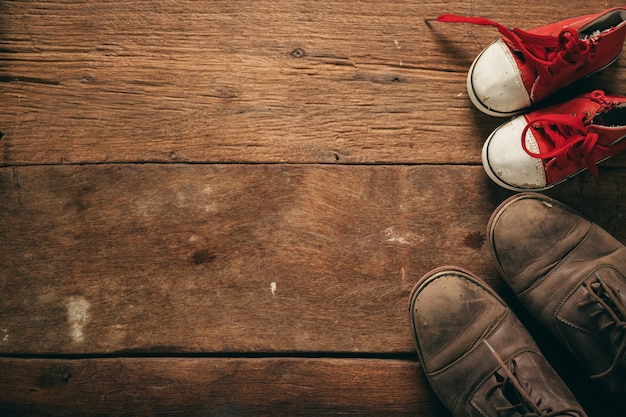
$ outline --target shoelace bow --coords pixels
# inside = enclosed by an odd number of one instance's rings
[[[518,402],[509,406],[501,407],[496,408],[496,412],[500,414],[508,413],[512,411],[516,411],[523,417],[563,417],[567,416],[572,417],[580,417],[580,414],[575,409],[567,410],[555,410],[548,406],[542,406],[542,398],[540,395],[535,398],[532,397],[532,388],[529,383],[522,385],[517,376],[517,364],[515,360],[511,360],[507,365],[504,361],[485,339],[484,344],[488,347],[500,366],[503,380],[498,382],[490,388],[487,394],[488,396],[492,395],[495,391],[500,390],[504,393],[509,387],[513,388],[516,397]]]
[[[527,124],[521,135],[521,143],[525,152],[532,157],[544,160],[555,158],[556,165],[562,168],[571,160],[584,159],[586,167],[595,178],[599,175],[597,164],[598,160],[615,155],[626,149],[626,141],[621,141],[611,146],[605,146],[598,143],[599,135],[590,129],[591,122],[590,115],[549,114],[534,119]],[[536,153],[527,148],[526,135],[531,128],[535,134],[541,134],[551,143],[552,149],[548,151]],[[602,105],[599,112],[609,111],[615,104],[607,99],[602,91],[597,90],[591,93],[590,98]]]
[[[604,377],[613,371],[626,352],[626,307],[619,298],[618,291],[605,283],[597,272],[595,278],[582,283],[588,293],[591,299],[579,303],[577,307],[582,308],[591,304],[599,304],[601,308],[590,314],[594,318],[603,314],[609,314],[610,320],[600,327],[602,331],[614,327],[615,331],[612,338],[612,342],[617,346],[617,350],[611,366],[605,371],[601,373],[591,376],[592,379]]]
[[[530,33],[517,28],[510,29],[500,23],[481,17],[469,17],[450,14],[445,14],[435,19],[440,22],[463,23],[469,23],[478,25],[495,27],[505,38],[513,49],[515,54],[522,57],[525,61],[531,65],[538,75],[539,82],[545,85],[551,80],[551,76],[557,75],[562,67],[577,64],[581,67],[587,62],[591,55],[594,38],[589,42],[580,39],[579,33],[574,28],[563,28],[557,37]]]

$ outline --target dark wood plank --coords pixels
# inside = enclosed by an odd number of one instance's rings
[[[478,52],[499,35],[494,29],[450,24],[426,24],[424,19],[446,12],[483,15],[526,29],[560,18],[603,10],[611,5],[601,0],[570,2],[566,5],[534,0],[508,8],[490,0],[448,2],[395,0],[385,2],[292,0],[278,2],[267,0],[242,2],[222,1],[78,1],[0,1],[0,130],[0,165],[103,162],[270,162],[359,163],[478,163],[483,140],[502,121],[484,116],[471,107],[465,91],[465,72]],[[613,67],[579,88],[616,88],[626,82],[623,59]],[[619,166],[626,166],[626,159],[619,159]]]
[[[167,358],[157,359],[118,359],[52,360],[0,359],[0,413],[4,416],[122,416],[135,415],[236,416],[300,416],[347,415],[428,416],[443,415],[444,409],[432,395],[415,362],[391,360],[335,359],[171,359]]]
[[[46,359],[20,359],[2,358],[0,362],[0,414],[5,417],[72,416],[202,416],[228,417],[263,416],[396,416],[429,417],[450,415],[433,394],[416,361],[386,359],[220,358],[100,358],[76,360]],[[585,381],[578,386],[577,395],[591,417],[616,417],[624,415],[609,403],[600,392]]]
[[[485,226],[492,211],[508,194],[489,182],[480,166],[180,165],[130,165],[113,165],[16,167],[0,169],[0,266],[0,353],[214,352],[412,352],[413,346],[408,329],[406,305],[410,290],[419,277],[436,266],[454,263],[474,271],[500,290],[504,289],[485,241]],[[603,169],[601,181],[585,174],[557,189],[553,194],[593,218],[626,242],[622,209],[626,204],[622,188],[626,175],[622,169]]]

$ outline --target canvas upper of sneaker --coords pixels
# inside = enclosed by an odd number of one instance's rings
[[[626,97],[603,94],[600,90],[584,94],[568,102],[537,110],[515,118],[495,129],[483,146],[482,160],[486,171],[495,182],[504,187],[515,191],[544,190],[553,186],[586,169],[594,176],[598,176],[597,163],[626,150],[626,108]]]
[[[481,52],[472,65],[468,74],[468,92],[472,101],[481,111],[494,116],[508,116],[518,113],[572,83],[603,69],[617,59],[622,49],[626,35],[626,7],[616,7],[602,12],[564,20],[530,30],[510,29],[499,23],[485,18],[450,15],[441,15],[437,20],[445,22],[463,22],[496,27],[502,35],[501,41],[490,45]]]
[[[517,59],[526,86],[534,104],[578,80],[605,68],[617,59],[622,50],[626,36],[626,7],[617,7],[598,13],[572,18],[537,28],[529,30],[528,34],[550,37],[556,41],[557,46],[548,46],[540,57],[545,53],[545,61],[540,60],[534,68],[529,66],[527,61],[513,48],[512,53]]]

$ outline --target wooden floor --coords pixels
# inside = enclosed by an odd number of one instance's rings
[[[465,74],[474,57],[499,34],[494,29],[442,23],[426,24],[424,19],[446,13],[480,15],[526,29],[568,17],[600,11],[620,3],[593,0],[502,2],[494,0],[453,1],[261,0],[0,1],[0,416],[293,416],[370,415],[437,417],[450,416],[429,389],[415,354],[407,316],[408,295],[414,283],[427,271],[444,264],[457,264],[482,276],[510,302],[592,416],[623,416],[581,372],[578,366],[519,308],[498,275],[485,240],[486,223],[495,206],[511,194],[489,181],[479,161],[483,141],[503,120],[483,115],[472,107],[465,89]],[[598,180],[585,173],[547,193],[584,213],[626,243],[625,209],[626,154],[603,163]],[[626,94],[626,57],[610,68],[563,93],[563,98],[595,88]]]

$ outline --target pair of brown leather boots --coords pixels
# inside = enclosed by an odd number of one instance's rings
[[[626,247],[600,227],[559,202],[537,193],[522,193],[509,198],[494,211],[488,225],[488,240],[502,276],[528,311],[573,353],[590,375],[607,389],[626,413]],[[586,413],[563,381],[542,354],[530,334],[498,294],[477,276],[461,268],[449,266],[430,271],[417,283],[410,297],[409,315],[420,361],[427,378],[442,402],[456,416],[530,416],[545,417],[554,416],[585,417]]]

